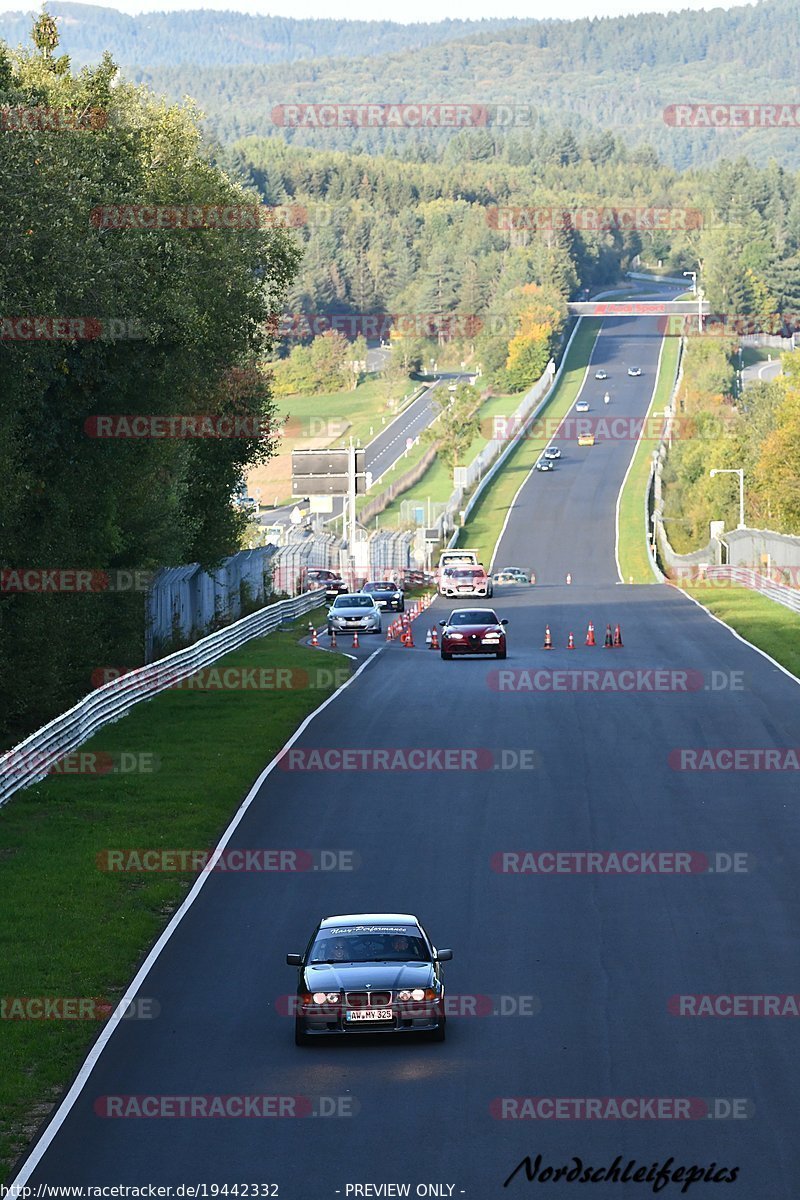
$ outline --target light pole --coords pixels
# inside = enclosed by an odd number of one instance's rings
[[[697,296],[698,302],[698,332],[702,333],[703,329],[703,314],[702,307],[704,294],[702,288],[698,288],[698,271],[683,271],[683,276],[691,278],[692,282],[692,293]]]
[[[691,271],[683,271],[682,274],[686,277],[690,277],[692,280],[692,291],[695,295],[697,291],[697,272]]]
[[[739,479],[739,521],[738,528],[742,529],[746,528],[744,518],[744,469],[740,468],[734,469],[711,469],[709,473],[712,478],[718,474],[727,473],[732,473],[738,475]]]

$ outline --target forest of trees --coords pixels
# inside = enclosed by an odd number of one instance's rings
[[[92,418],[104,414],[250,416],[269,421],[274,409],[258,363],[270,346],[269,329],[299,260],[299,249],[284,229],[112,231],[95,228],[90,217],[95,206],[111,203],[253,204],[249,196],[204,158],[199,132],[189,112],[162,107],[137,89],[115,83],[116,68],[106,57],[97,68],[72,75],[67,57],[59,56],[53,22],[42,16],[35,29],[36,48],[13,60],[0,43],[0,110],[103,116],[86,127],[4,133],[0,138],[0,193],[2,332],[0,343],[0,469],[4,489],[0,517],[0,565],[5,569],[143,571],[194,560],[211,565],[236,548],[242,525],[229,500],[248,464],[271,451],[269,436],[122,439],[90,437]],[[49,719],[87,691],[92,669],[105,664],[142,661],[144,598],[141,592],[16,594],[4,573],[0,609],[0,742]],[[46,318],[32,341],[16,318]],[[46,323],[60,318],[79,323],[62,327]]]
[[[609,129],[629,146],[654,143],[662,160],[680,168],[741,156],[765,165],[773,154],[788,167],[800,168],[798,128],[741,130],[675,129],[664,123],[664,109],[675,102],[788,103],[800,101],[800,25],[794,0],[769,0],[727,9],[575,20],[453,21],[406,25],[383,21],[296,20],[211,11],[149,13],[133,18],[107,9],[54,1],[52,11],[63,16],[63,45],[77,64],[95,61],[106,48],[134,82],[142,82],[177,103],[190,94],[207,117],[207,128],[225,144],[250,135],[283,137],[297,145],[422,157],[439,152],[452,140],[452,130],[282,129],[273,119],[274,106],[294,102],[459,101],[476,104],[518,106],[513,117],[493,115],[495,135],[543,131],[567,123],[578,138]],[[0,38],[13,45],[27,38],[30,16],[14,13],[0,16]]]

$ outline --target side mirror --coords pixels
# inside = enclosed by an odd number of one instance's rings
[[[453,957],[453,953],[452,949],[443,949],[437,950],[436,955],[437,961],[441,962],[450,961]]]
[[[287,965],[298,966],[302,966],[302,955],[298,953],[288,953],[286,956]]]
[[[507,626],[508,624],[508,619],[502,619],[500,623],[502,624],[500,625]]]
[[[439,625],[443,627],[446,626],[447,622],[445,620],[441,620],[439,623]]]

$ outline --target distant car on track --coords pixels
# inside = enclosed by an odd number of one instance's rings
[[[546,472],[552,471],[554,469],[552,461],[547,458],[542,458],[535,463],[536,470]]]
[[[643,374],[640,367],[629,367],[627,371],[628,376],[633,377],[639,377]]]
[[[353,914],[324,917],[314,931],[305,952],[286,954],[287,964],[298,968],[297,1001],[295,1020],[295,1044],[306,1045],[318,1038],[372,1034],[426,1033],[433,1042],[446,1040],[445,990],[440,964],[452,959],[452,949],[437,950],[416,917],[406,914]]]
[[[530,581],[529,573],[520,568],[511,566],[501,569],[493,574],[493,581],[496,585],[523,584],[527,585]]]
[[[493,593],[492,579],[487,574],[483,566],[479,565],[454,566],[443,569],[440,587],[440,594],[453,598],[457,596],[478,596],[490,598]]]
[[[385,610],[404,612],[404,592],[398,585],[391,581],[375,581],[365,583],[361,589],[363,593],[372,595],[378,607]]]
[[[594,434],[585,434],[578,437],[577,442],[578,446],[595,446],[595,438]]]
[[[363,593],[338,595],[328,611],[327,624],[327,633],[364,632],[380,633],[382,628],[381,613],[373,597]]]
[[[440,622],[442,628],[440,651],[442,659],[450,659],[455,655],[479,654],[484,655],[492,654],[499,659],[506,659],[507,649],[505,627],[508,623],[506,619],[500,620],[493,609],[454,609],[447,619]]]
[[[608,379],[608,375],[605,370],[599,369],[595,374],[595,380],[604,380]]]
[[[584,400],[581,400],[576,403],[575,408],[577,412],[589,412],[589,406],[588,402]]]
[[[561,458],[561,449],[555,446],[551,446],[545,450],[544,455],[545,458],[555,460]]]

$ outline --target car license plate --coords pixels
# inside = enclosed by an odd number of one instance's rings
[[[375,1021],[392,1020],[393,1015],[391,1009],[366,1009],[364,1010],[355,1010],[346,1012],[348,1021]]]

